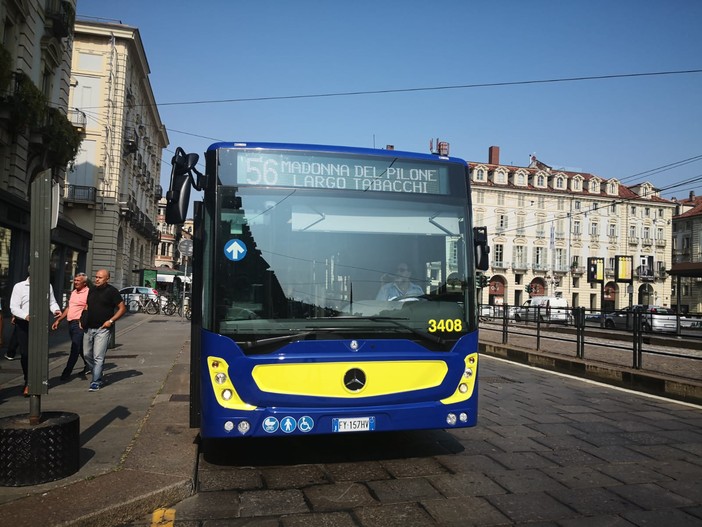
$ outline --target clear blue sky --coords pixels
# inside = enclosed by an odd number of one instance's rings
[[[591,0],[584,2],[553,0],[447,0],[436,2],[409,0],[294,0],[203,0],[199,2],[176,0],[78,0],[77,16],[109,18],[139,28],[151,69],[151,82],[171,143],[163,158],[168,161],[177,146],[202,154],[213,140],[319,143],[369,147],[393,144],[397,149],[426,152],[431,137],[451,142],[451,154],[472,161],[487,161],[488,146],[499,145],[502,163],[526,166],[532,153],[547,164],[619,179],[630,185],[646,180],[663,190],[663,197],[687,197],[691,189],[702,195],[702,73],[676,75],[349,96],[201,104],[163,105],[168,103],[405,89],[639,73],[702,69],[702,2],[695,0]],[[659,173],[631,176],[698,156],[695,161]],[[693,178],[697,180],[670,190],[671,185]],[[168,186],[165,169],[161,184]]]

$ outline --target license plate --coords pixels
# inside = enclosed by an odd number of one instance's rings
[[[359,417],[357,418],[333,418],[332,422],[333,428],[333,432],[348,432],[371,431],[375,430],[375,417]]]

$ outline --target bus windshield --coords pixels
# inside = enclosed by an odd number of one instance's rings
[[[447,350],[462,335],[476,327],[467,313],[473,301],[474,281],[472,268],[467,261],[466,234],[467,201],[464,195],[457,197],[388,192],[366,192],[311,188],[241,186],[219,186],[218,193],[216,247],[212,278],[214,331],[240,342],[263,343],[290,336],[324,339],[327,334],[390,338],[425,337],[422,344],[430,348]]]

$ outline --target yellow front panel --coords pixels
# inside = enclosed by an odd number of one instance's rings
[[[387,362],[271,364],[256,366],[253,371],[253,378],[260,390],[266,392],[292,395],[345,398],[368,397],[407,392],[435,387],[441,384],[448,370],[444,361],[391,361]],[[366,377],[366,385],[355,393],[347,389],[344,384],[344,376],[353,367],[362,370]]]

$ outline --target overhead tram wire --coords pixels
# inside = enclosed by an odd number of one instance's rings
[[[322,98],[343,97],[405,93],[411,93],[437,91],[516,86],[561,83],[619,79],[649,77],[697,74],[702,73],[702,69],[690,69],[686,70],[677,70],[653,72],[629,73],[542,79],[452,85],[402,88],[394,88],[379,90],[365,90],[342,92],[330,92],[326,93],[271,96],[185,101],[174,101],[159,103],[155,106],[168,106],[237,103]],[[152,104],[139,104],[134,107],[148,107]]]
[[[509,228],[500,231],[504,234],[517,231],[517,230],[532,227],[536,227],[552,223],[559,219],[564,219],[568,217],[573,218],[585,215],[599,209],[589,209],[576,212],[572,212],[561,218],[547,219],[519,227]],[[657,190],[662,193],[691,183],[702,182],[702,174],[690,178],[670,185]],[[613,204],[624,204],[640,198],[642,196],[635,196],[633,197],[616,199],[608,203],[607,206],[611,206]]]

